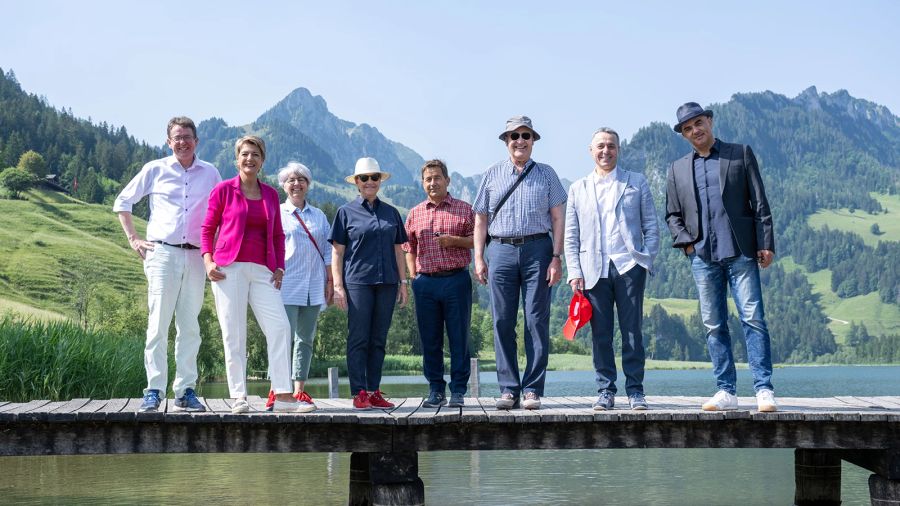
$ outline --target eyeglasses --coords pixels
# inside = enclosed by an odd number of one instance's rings
[[[173,141],[178,142],[182,142],[191,141],[195,140],[195,137],[191,135],[179,135],[177,136],[169,138]]]
[[[370,178],[373,182],[377,182],[381,179],[381,174],[379,173],[375,173],[377,174],[366,175],[362,175],[356,176],[357,179],[364,183],[369,181]]]
[[[298,178],[290,178],[286,180],[286,184],[291,184],[308,183],[308,181],[305,177],[302,177]]]
[[[515,132],[513,132],[508,135],[509,140],[515,141],[519,139],[520,137],[524,140],[530,140],[532,136],[533,135],[529,132],[524,132],[520,134],[521,133]]]

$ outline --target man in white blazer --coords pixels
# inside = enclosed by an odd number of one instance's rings
[[[660,246],[659,225],[648,182],[644,175],[617,167],[619,136],[613,129],[603,127],[597,130],[592,137],[589,149],[596,166],[590,174],[572,184],[569,189],[564,242],[569,284],[573,290],[582,290],[593,308],[591,320],[593,358],[599,395],[594,410],[605,410],[614,408],[617,377],[613,344],[614,323],[613,305],[617,311],[622,338],[622,365],[626,380],[625,387],[631,409],[647,409],[643,388],[645,357],[641,327],[645,284]]]

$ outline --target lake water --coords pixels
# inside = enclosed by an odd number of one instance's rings
[[[794,489],[793,450],[787,449],[644,449],[636,450],[576,450],[420,452],[420,475],[425,484],[427,504],[656,504],[665,505],[792,504]],[[41,504],[184,504],[195,503],[252,504],[346,504],[348,487],[349,453],[319,454],[215,454],[28,457],[0,457],[0,503]],[[779,396],[900,395],[900,366],[778,367],[773,378]],[[703,396],[711,394],[714,384],[710,370],[647,371],[645,388],[648,395],[678,395]],[[546,395],[595,395],[592,372],[548,372]],[[867,471],[844,462],[842,472],[842,499],[846,505],[869,504]],[[386,377],[382,387],[391,397],[424,396],[428,388],[421,377]],[[498,394],[495,373],[482,372],[482,397]],[[739,370],[739,395],[752,395],[750,372]],[[222,385],[205,385],[202,394],[212,397],[226,396]],[[312,381],[309,390],[314,397],[327,395],[325,382]],[[268,385],[258,382],[251,393],[265,395]]]

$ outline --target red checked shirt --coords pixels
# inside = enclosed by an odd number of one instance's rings
[[[435,234],[468,237],[474,234],[474,216],[471,205],[461,200],[455,199],[449,195],[438,205],[427,199],[410,210],[406,222],[408,242],[403,249],[416,255],[416,271],[423,273],[431,273],[466,268],[472,259],[470,249],[456,247],[444,248],[438,244]]]

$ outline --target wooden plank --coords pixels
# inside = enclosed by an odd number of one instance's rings
[[[19,419],[19,415],[48,404],[51,401],[45,400],[35,400],[24,403],[11,403],[3,408],[7,410],[0,412],[0,421],[15,421]]]
[[[460,420],[461,423],[483,423],[488,421],[488,418],[477,397],[464,397],[464,405],[461,409]]]
[[[102,400],[91,400],[84,406],[80,408],[74,413],[76,421],[84,421],[91,420],[95,412],[103,408],[109,401],[104,399]]]
[[[515,422],[515,417],[509,410],[496,410],[496,398],[491,398],[479,397],[478,401],[488,419],[488,423],[510,423]]]
[[[351,399],[322,399],[316,402],[321,404],[320,409],[327,409],[334,423],[351,424],[360,422],[357,415],[363,411],[353,410]]]
[[[1,408],[6,405],[9,404],[9,401],[0,401],[0,408]]]
[[[207,408],[206,411],[199,412],[182,410],[175,407],[174,402],[168,402],[164,420],[167,423],[189,423],[212,422],[221,420],[221,416],[209,407],[204,397],[198,397],[199,402]]]
[[[414,406],[416,408],[411,410],[405,415],[403,425],[432,425],[436,422],[435,417],[439,410],[439,408],[428,408],[421,405],[424,403],[425,398],[410,398],[411,408]]]
[[[66,404],[66,401],[52,401],[35,408],[25,411],[20,411],[17,417],[17,421],[47,421],[50,412],[61,407]]]
[[[538,414],[542,423],[566,422],[568,421],[567,412],[571,411],[568,407],[560,402],[558,398],[545,397],[541,399],[542,405],[541,409],[537,411]]]
[[[114,415],[121,411],[128,403],[128,399],[111,399],[101,408],[94,412],[90,419],[95,421],[100,420],[108,420],[110,416]]]
[[[900,410],[900,397],[891,397],[882,396],[878,397],[858,397],[858,398],[871,403],[879,405],[887,409],[895,410]]]
[[[87,398],[80,398],[78,399],[73,399],[48,414],[48,421],[55,422],[64,422],[76,420],[76,413],[87,404],[91,401]]]

